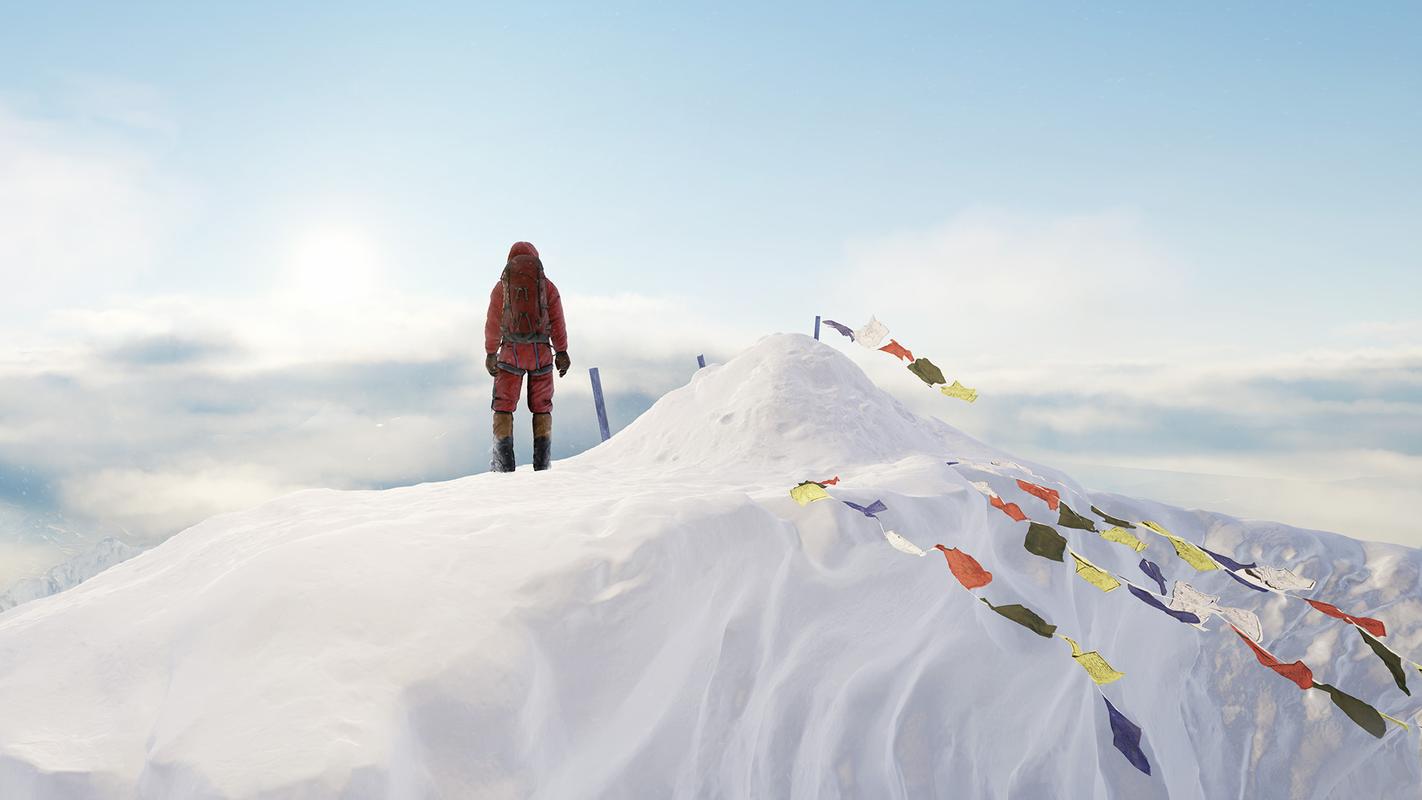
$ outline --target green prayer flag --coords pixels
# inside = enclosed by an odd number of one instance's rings
[[[1381,642],[1359,626],[1355,626],[1364,640],[1373,651],[1386,665],[1399,689],[1410,696],[1410,692],[1406,683],[1406,675],[1402,665],[1400,656],[1389,649]]]
[[[1129,529],[1134,529],[1135,525],[1130,522],[1109,515],[1092,505],[1091,511],[1113,526]]]
[[[1024,547],[1033,554],[1059,562],[1064,562],[1064,554],[1067,544],[1066,539],[1051,527],[1040,523],[1031,522],[1024,543]]]
[[[978,598],[998,614],[1019,624],[1046,638],[1052,638],[1056,630],[1056,626],[1049,624],[1034,612],[1019,604],[1012,604],[1000,606],[994,606],[984,598]]]
[[[927,358],[920,358],[907,365],[907,369],[912,372],[930,386],[946,383],[946,379],[940,369]]]
[[[1370,705],[1334,687],[1327,684],[1315,682],[1312,688],[1324,691],[1330,695],[1335,705],[1357,724],[1376,738],[1382,738],[1386,731],[1386,723],[1382,715]]]
[[[1098,532],[1094,522],[1078,514],[1071,509],[1063,502],[1059,506],[1059,519],[1058,524],[1064,527],[1068,527],[1085,530],[1092,532]]]

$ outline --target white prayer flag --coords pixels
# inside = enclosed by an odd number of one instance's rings
[[[1257,566],[1243,570],[1246,576],[1270,588],[1280,591],[1310,590],[1315,586],[1315,582],[1299,576],[1291,571],[1267,566]]]
[[[869,349],[878,349],[889,332],[889,328],[872,316],[869,322],[854,332],[854,341]]]
[[[885,530],[884,535],[890,544],[896,549],[907,554],[921,557],[926,555],[926,552],[899,534],[891,530]]]

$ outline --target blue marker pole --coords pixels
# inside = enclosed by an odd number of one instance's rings
[[[606,411],[603,392],[598,368],[592,367],[589,371],[602,442],[610,439],[610,433]]]
[[[704,354],[699,354],[697,357],[698,367],[703,369],[706,365]]]
[[[819,340],[820,336],[820,327],[821,317],[818,315],[815,316],[814,331],[814,339]]]

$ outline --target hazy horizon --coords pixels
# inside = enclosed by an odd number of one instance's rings
[[[616,429],[692,374],[698,352],[720,361],[772,330],[809,332],[816,313],[856,326],[876,314],[902,343],[982,393],[971,406],[922,390],[891,357],[849,349],[876,382],[912,407],[1029,459],[1080,466],[1104,490],[1148,489],[1160,500],[1422,546],[1405,513],[1422,501],[1422,192],[1422,53],[1414,44],[1422,12],[1417,5],[1231,7],[970,5],[730,4],[695,10],[637,3],[496,8],[437,2],[397,10],[329,3],[260,12],[163,2],[136,7],[65,2],[13,8],[0,39],[0,469],[0,576],[33,573],[101,534],[149,544],[207,516],[308,486],[381,487],[467,475],[487,464],[489,382],[480,362],[483,305],[511,241],[533,240],[566,298],[574,369],[556,390],[556,457],[596,442],[585,368],[601,366]]]

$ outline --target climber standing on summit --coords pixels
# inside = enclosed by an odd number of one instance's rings
[[[527,404],[533,416],[533,469],[547,470],[550,464],[552,422],[553,370],[562,378],[570,367],[566,329],[560,293],[546,276],[539,254],[531,243],[519,241],[512,246],[501,277],[492,290],[485,325],[486,369],[493,378],[493,444],[491,471],[512,472],[515,468],[513,433],[513,413],[517,407],[523,378],[527,375]]]

